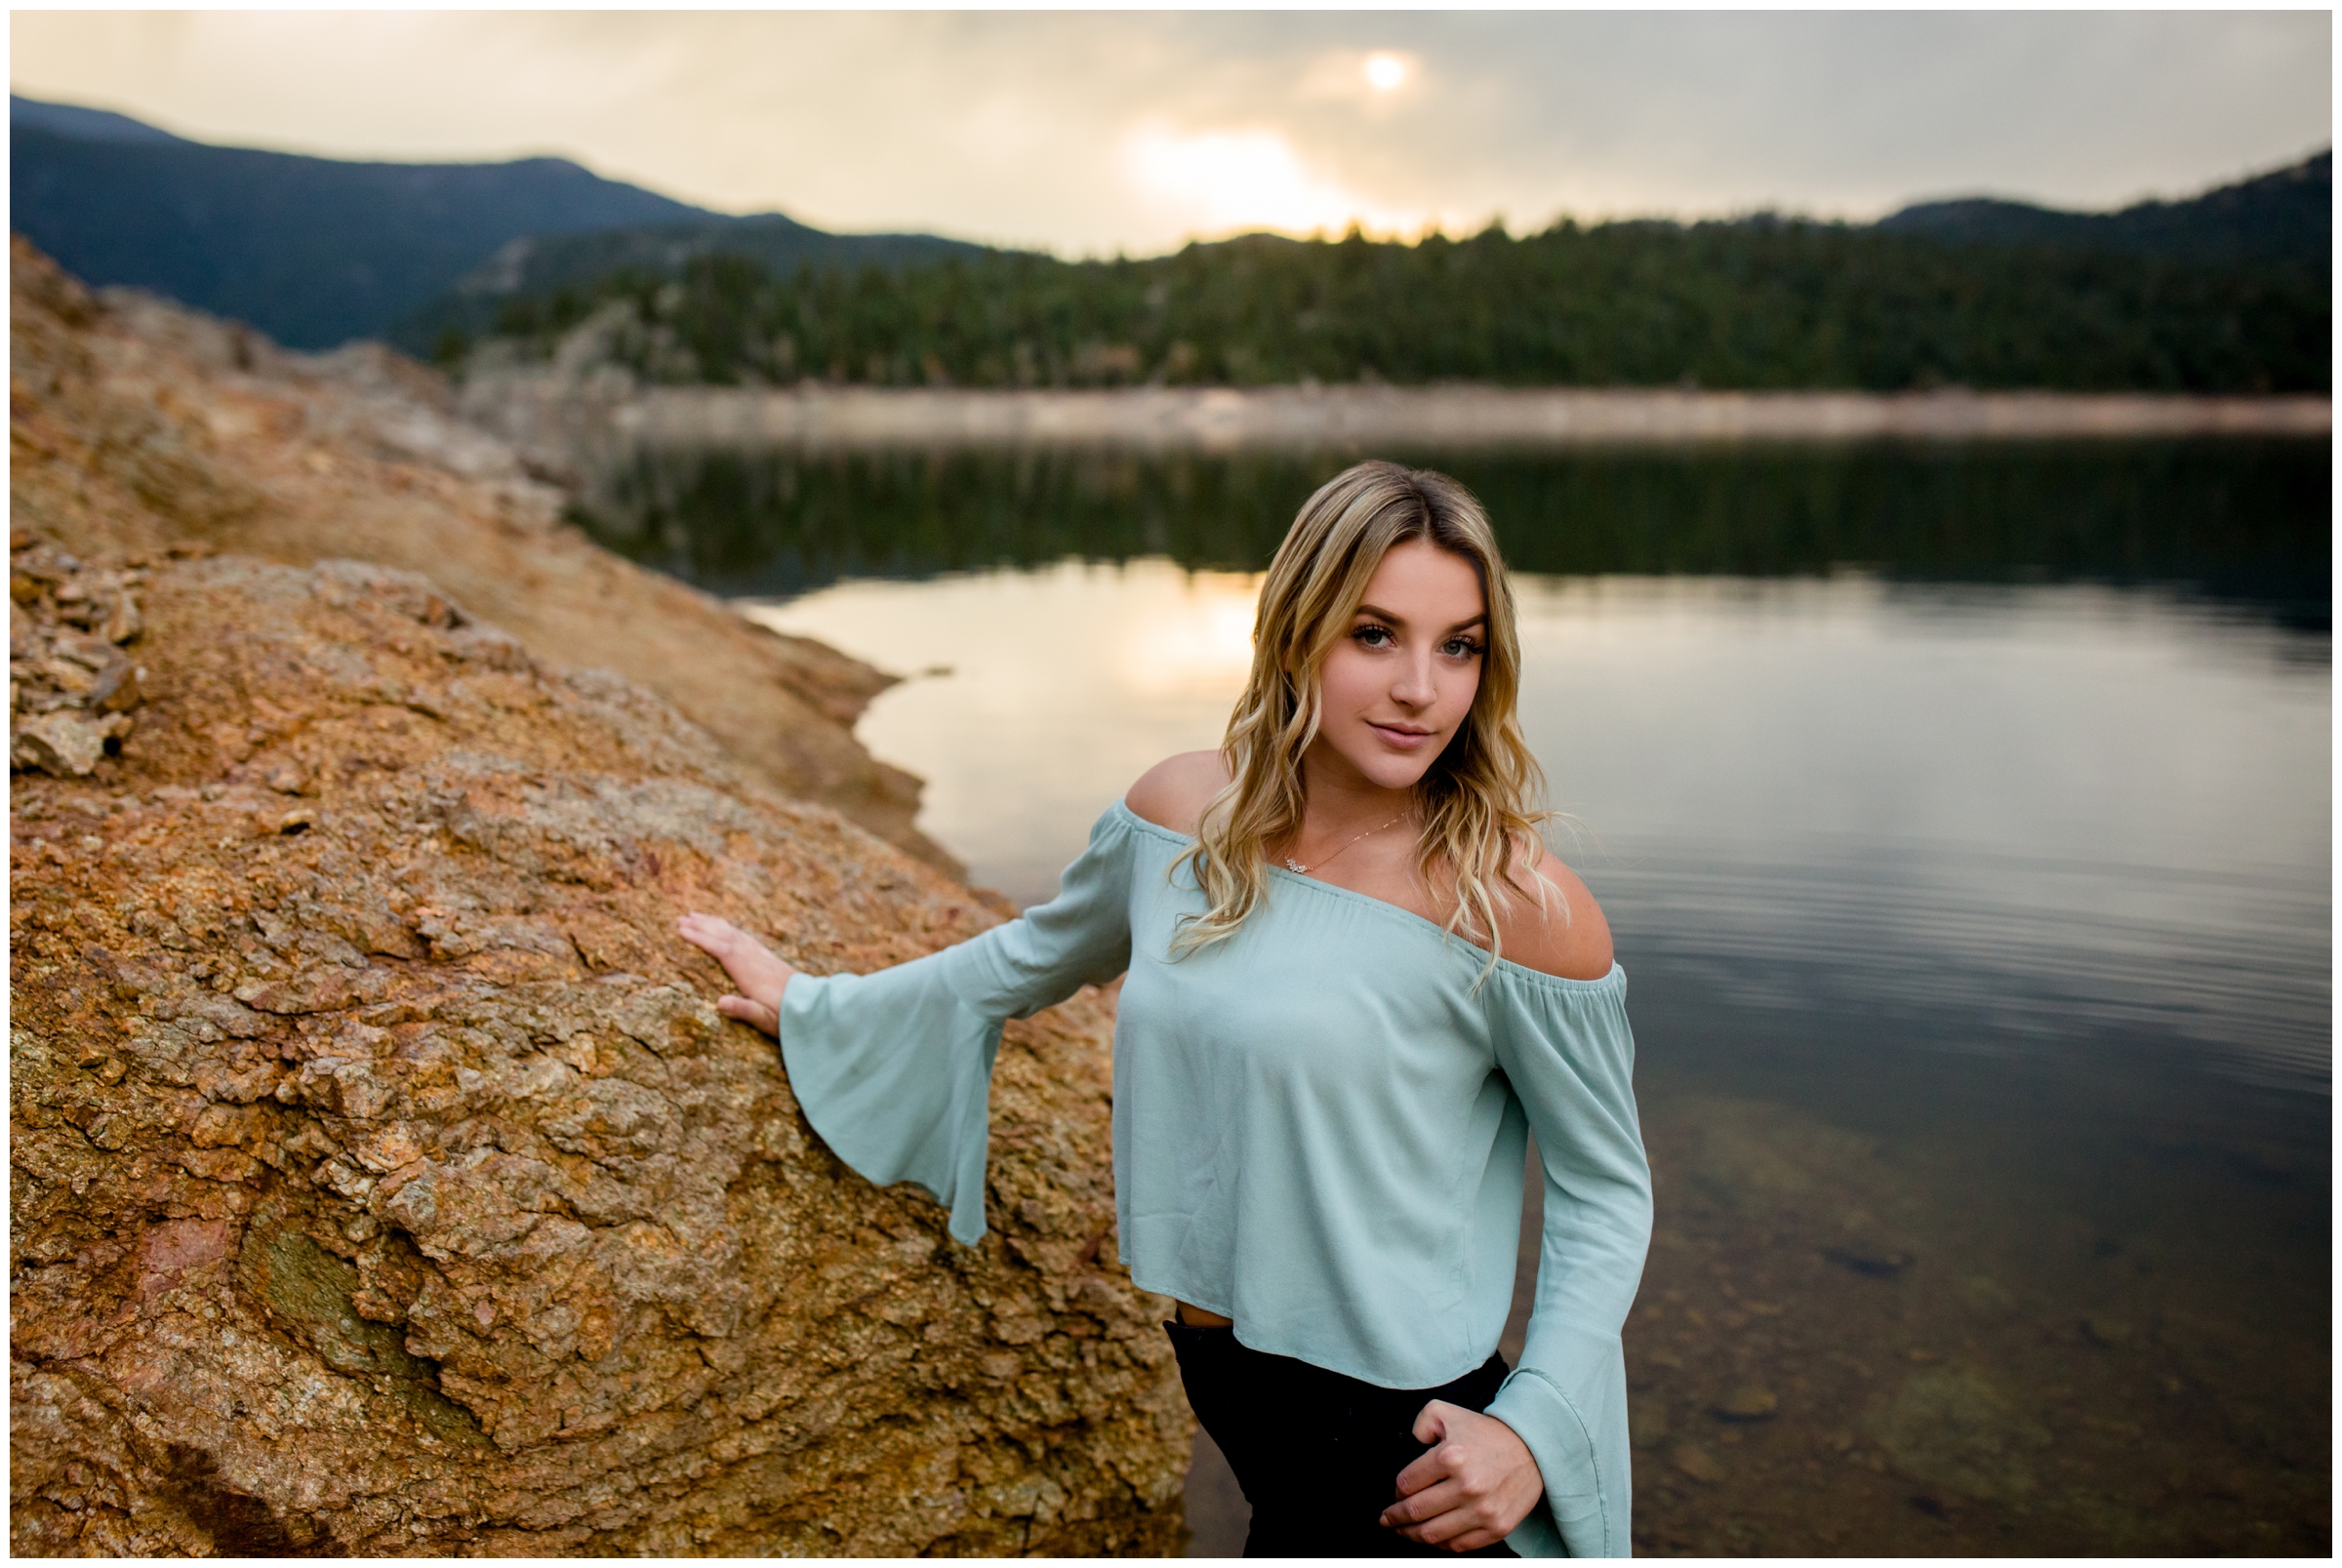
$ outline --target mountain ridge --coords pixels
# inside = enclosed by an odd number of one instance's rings
[[[836,234],[781,214],[722,215],[550,158],[462,164],[363,163],[196,142],[110,111],[12,97],[12,225],[93,284],[127,284],[252,324],[292,348],[317,348],[374,336],[424,352],[495,332],[507,307],[586,292],[616,275],[673,278],[715,258],[737,259],[783,278],[803,267],[897,271],[943,260],[1050,265],[1056,259],[922,233]],[[2331,256],[2331,151],[2182,200],[2144,202],[2111,213],[2072,212],[1989,196],[1917,202],[1872,224],[1827,224],[1781,215],[1601,227],[1727,233],[1788,226],[1923,239],[1948,245],[2105,252],[2196,265],[2296,271]],[[1260,235],[1189,246],[1181,254],[1253,250],[1276,236]]]
[[[422,347],[447,329],[475,334],[487,324],[476,301],[519,290],[547,290],[628,266],[673,269],[689,257],[722,251],[789,269],[799,261],[892,265],[985,248],[927,234],[832,234],[778,213],[738,216],[716,213],[549,156],[491,162],[403,163],[334,159],[189,141],[116,112],[11,95],[12,226],[93,286],[128,285],[255,326],[288,347],[321,350],[359,338],[392,338]]]
[[[2077,212],[1989,196],[1955,197],[1911,204],[1872,225],[1884,232],[1915,234],[1966,243],[2043,245],[2106,250],[2219,264],[2316,258],[2331,254],[2332,152],[2328,150],[2177,201],[2147,200],[2108,213]]]
[[[699,216],[702,210],[549,157],[486,164],[360,163],[186,141],[62,134],[20,117],[20,100],[12,99],[11,225],[93,286],[127,284],[251,324],[289,346],[314,349],[380,334],[443,291],[483,256],[521,233],[606,226]]]
[[[27,128],[89,140],[141,142],[187,142],[185,139],[124,114],[93,107],[32,100],[11,94],[11,129]]]

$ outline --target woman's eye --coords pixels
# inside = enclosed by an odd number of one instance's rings
[[[1388,646],[1392,634],[1388,628],[1376,624],[1359,627],[1353,634],[1353,638],[1363,646],[1374,647]]]
[[[1478,644],[1468,638],[1455,638],[1445,645],[1445,651],[1451,657],[1462,659],[1477,656],[1480,651]]]

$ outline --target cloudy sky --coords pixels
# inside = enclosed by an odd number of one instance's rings
[[[11,81],[19,94],[117,109],[195,139],[347,157],[464,161],[548,152],[721,211],[778,210],[835,230],[914,229],[1077,254],[1147,253],[1243,228],[1469,231],[1501,215],[1518,233],[1564,214],[1706,216],[1762,207],[1865,220],[1922,197],[1988,192],[2080,208],[2184,193],[2330,145],[2332,48],[2329,13],[18,13],[11,16]]]

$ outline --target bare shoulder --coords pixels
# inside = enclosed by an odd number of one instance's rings
[[[1549,850],[1542,850],[1535,873],[1548,883],[1545,911],[1541,912],[1533,899],[1516,892],[1501,913],[1503,955],[1510,960],[1556,977],[1578,980],[1597,980],[1609,974],[1614,958],[1612,939],[1604,914],[1581,879]],[[1515,872],[1515,882],[1527,882],[1527,876]]]
[[[1152,767],[1130,787],[1124,802],[1132,813],[1153,824],[1184,834],[1193,834],[1205,806],[1231,782],[1222,754],[1213,749],[1176,754]]]

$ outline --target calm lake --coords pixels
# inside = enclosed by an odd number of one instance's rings
[[[1641,1106],[1659,1191],[1658,1232],[1626,1342],[1635,1408],[1637,1549],[1653,1553],[2327,1553],[2330,1545],[2331,460],[2325,443],[2204,442],[1418,456],[1480,494],[1521,577],[1524,720],[1551,779],[1555,845],[1602,901],[1633,982]],[[603,542],[908,678],[875,702],[858,732],[875,753],[928,780],[922,827],[1020,905],[1047,899],[1096,815],[1164,753],[1214,744],[1245,668],[1256,578],[1302,500],[1349,455],[1131,457],[1051,451],[813,456],[773,451],[641,449],[606,455],[585,513]],[[1190,1489],[1198,1550],[1241,1545],[1241,1500],[1205,1465]]]

